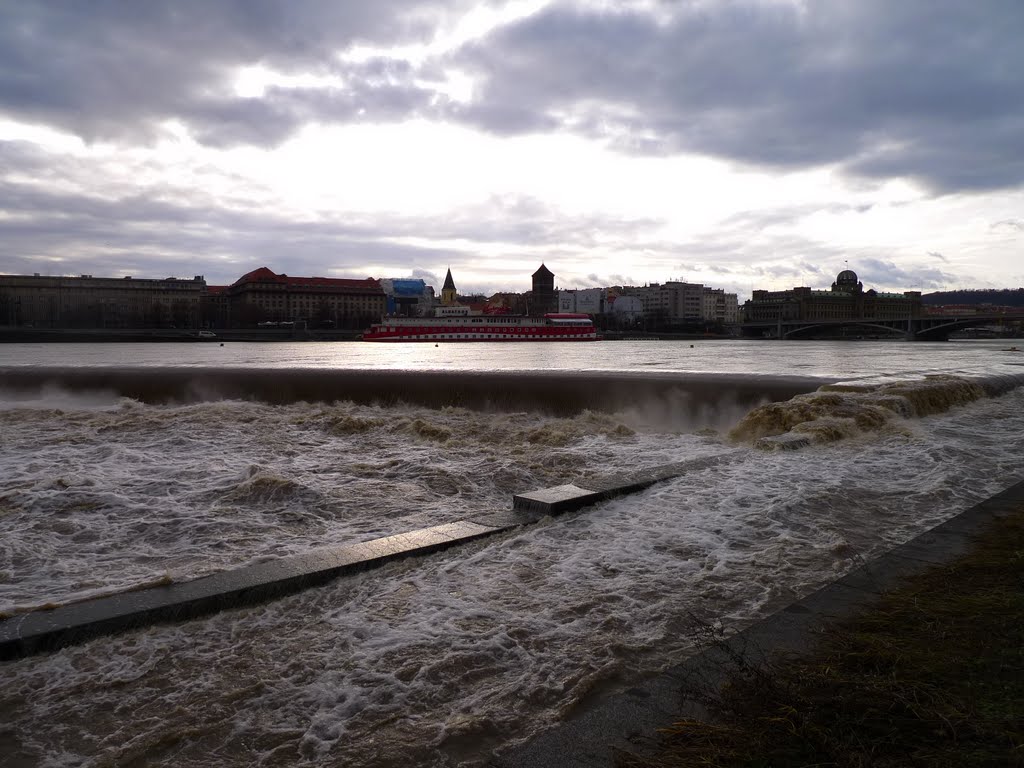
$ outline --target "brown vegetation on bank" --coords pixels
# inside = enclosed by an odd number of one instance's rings
[[[624,755],[618,760],[621,768],[693,766],[835,766],[839,768],[885,768],[899,766],[1024,766],[1024,510],[993,524],[969,554],[952,563],[932,569],[885,596],[869,611],[828,628],[814,653],[758,665],[738,654],[731,654],[729,681],[719,690],[688,690],[683,697],[706,708],[708,718],[680,721],[663,733],[659,752],[652,756]],[[705,626],[696,630],[721,649],[725,645]]]

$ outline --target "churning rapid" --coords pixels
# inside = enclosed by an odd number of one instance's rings
[[[583,372],[533,370],[529,364],[425,371],[254,365],[94,366],[7,365],[0,374],[0,612],[14,620],[21,612],[338,544],[355,542],[506,509],[517,492],[694,458],[723,457],[640,493],[437,554],[396,563],[274,602],[178,624],[152,627],[0,665],[0,751],[16,765],[291,765],[303,762],[349,766],[482,764],[491,754],[568,716],[590,695],[677,662],[688,650],[691,614],[734,627],[764,615],[1024,476],[1024,369],[990,347],[970,348],[971,366],[961,365],[964,346],[941,344],[926,372],[824,364],[792,370],[760,356],[815,348],[797,343],[738,345],[717,351],[718,370],[762,370],[761,375],[640,367]],[[887,355],[913,344],[860,345]],[[657,355],[683,354],[682,345],[661,345]],[[626,354],[626,345],[604,344],[603,351]]]

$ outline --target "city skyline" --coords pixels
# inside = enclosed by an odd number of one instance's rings
[[[287,274],[351,278],[418,277],[437,287],[450,266],[464,293],[525,292],[538,263],[549,264],[563,289],[687,280],[749,296],[752,290],[827,285],[847,260],[866,285],[885,291],[1016,287],[1024,283],[1020,254],[1024,233],[1024,106],[1016,83],[1024,12],[1017,3],[745,2],[390,2],[369,4],[311,1],[294,3],[11,4],[0,10],[0,272],[154,277],[204,275],[210,284],[227,284],[260,265]]]

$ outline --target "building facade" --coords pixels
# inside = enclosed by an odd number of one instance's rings
[[[206,286],[203,276],[186,279],[169,278],[161,279],[98,277],[83,275],[77,277],[59,276],[37,276],[0,275],[0,324],[11,326],[30,326],[44,328],[198,328],[201,320],[200,309]]]
[[[424,316],[432,313],[435,302],[435,296],[433,287],[426,284],[422,279],[412,278],[386,278],[379,281],[386,298],[386,311],[387,315],[408,316]]]
[[[603,288],[592,288],[588,289],[558,290],[558,311],[565,313],[583,313],[593,315],[604,314],[607,310],[607,290]]]
[[[725,325],[735,324],[739,321],[738,298],[736,294],[727,293],[722,289],[715,289],[704,286],[702,294],[702,319],[707,322]]]
[[[638,297],[642,305],[644,315],[659,323],[697,323],[702,321],[704,308],[703,285],[676,281],[670,281],[662,284],[654,283],[641,287],[622,287],[620,294]]]
[[[643,314],[643,306],[641,301],[638,297],[630,295],[613,295],[609,297],[610,314],[621,324],[630,324],[639,321]]]
[[[304,321],[311,327],[359,328],[379,319],[386,313],[386,295],[376,279],[351,279],[312,277],[295,277],[275,273],[264,266],[244,275],[225,289],[229,306],[231,327],[250,327],[261,322],[293,322]]]
[[[808,321],[885,320],[916,318],[922,316],[921,292],[885,293],[870,289],[865,291],[855,272],[845,270],[840,272],[829,290],[815,290],[808,287],[798,287],[785,291],[754,290],[751,299],[744,303],[744,318],[746,322]]]
[[[494,294],[487,299],[487,312],[498,314],[526,315],[528,311],[527,298],[523,294],[508,292],[500,292]]]

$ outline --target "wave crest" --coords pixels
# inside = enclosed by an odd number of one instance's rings
[[[997,395],[1022,382],[999,379],[988,381],[944,374],[928,376],[922,379],[874,384],[831,384],[823,386],[813,393],[798,395],[787,401],[771,403],[753,409],[730,431],[729,437],[737,441],[752,442],[757,447],[770,450],[799,448],[814,443],[832,442],[888,429],[898,420],[917,418],[944,412],[991,395]]]

